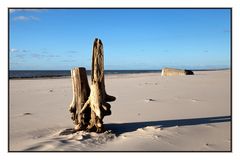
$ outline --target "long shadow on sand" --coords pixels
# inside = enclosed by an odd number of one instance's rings
[[[126,132],[131,132],[136,130],[139,128],[143,128],[149,126],[157,126],[163,128],[177,126],[188,126],[192,125],[209,124],[214,123],[227,122],[231,121],[231,116],[220,116],[216,117],[209,117],[203,118],[185,119],[168,120],[160,121],[155,121],[141,122],[123,123],[115,123],[105,124],[105,128],[108,130],[110,130],[117,135],[119,135]]]

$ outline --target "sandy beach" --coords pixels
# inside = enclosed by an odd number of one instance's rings
[[[112,115],[104,118],[104,123],[107,131],[102,134],[82,132],[72,133],[71,130],[74,127],[68,107],[72,99],[72,93],[71,78],[32,79],[12,80],[9,81],[9,151],[231,151],[231,103],[230,70],[223,70],[221,71],[194,71],[195,75],[161,77],[160,73],[109,75],[105,76],[106,89],[109,94],[116,96],[117,100],[111,103]]]

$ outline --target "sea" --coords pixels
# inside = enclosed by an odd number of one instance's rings
[[[9,79],[13,79],[30,78],[48,78],[65,77],[70,77],[71,75],[71,74],[70,70],[10,70],[9,73]],[[104,73],[105,75],[114,74],[128,74],[145,73],[161,73],[161,70],[105,70]],[[87,70],[87,75],[89,75],[91,74],[91,70]]]

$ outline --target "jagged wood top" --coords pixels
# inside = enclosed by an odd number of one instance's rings
[[[104,55],[103,50],[103,45],[101,41],[101,40],[96,38],[94,42],[93,48],[92,59],[92,65],[91,80],[92,84],[95,80],[95,82],[104,82],[104,60],[103,53]]]

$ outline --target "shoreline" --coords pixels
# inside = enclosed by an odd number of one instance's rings
[[[66,75],[68,76],[62,75],[64,76],[58,75],[60,76],[56,75],[58,76],[45,76],[29,77],[8,77],[8,80],[29,80],[33,79],[31,80],[38,79],[58,79],[71,78],[71,75]],[[149,70],[149,73],[148,70],[145,70],[148,72],[140,72],[136,73],[138,72],[128,73],[105,73],[105,76],[112,76],[123,75],[127,75],[144,74],[152,74],[157,73],[155,74],[160,73],[161,75],[161,70],[155,70],[157,71]],[[223,71],[231,71],[231,69],[209,69],[203,70],[205,69],[201,69],[197,70],[191,70],[198,73],[199,72],[206,72]],[[91,74],[92,73],[88,73],[87,76],[90,76]],[[88,72],[90,71],[89,69]],[[122,71],[121,69],[120,71]],[[138,71],[137,69],[136,71]],[[151,72],[152,71],[154,72]]]

